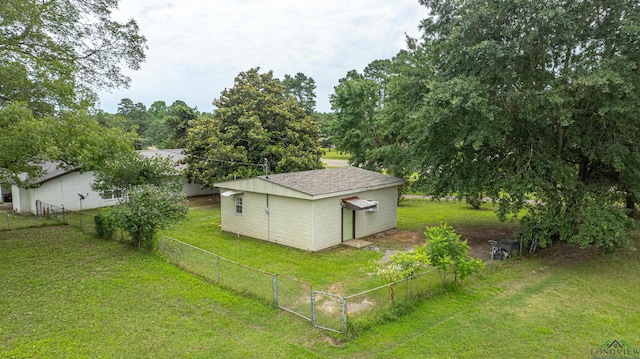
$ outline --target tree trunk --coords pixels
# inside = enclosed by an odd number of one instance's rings
[[[636,211],[635,199],[633,195],[631,194],[627,194],[626,199],[626,207],[628,211],[627,214],[628,217],[633,218],[635,217]]]

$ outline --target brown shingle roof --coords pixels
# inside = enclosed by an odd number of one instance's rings
[[[345,167],[278,174],[269,175],[269,177],[263,176],[257,177],[272,183],[314,196],[346,191],[363,190],[370,188],[376,188],[398,186],[404,183],[403,179],[398,178],[371,171],[349,166]]]

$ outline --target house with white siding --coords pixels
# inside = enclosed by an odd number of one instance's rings
[[[403,183],[402,179],[354,167],[342,167],[280,174],[215,183],[221,194],[221,230],[310,251],[317,251],[331,247],[352,239],[361,238],[397,227],[397,190]]]
[[[77,169],[67,169],[59,167],[59,163],[51,162],[41,163],[43,174],[32,187],[25,188],[12,185],[11,189],[13,210],[20,213],[37,213],[42,210],[37,206],[54,206],[70,210],[90,209],[116,205],[123,193],[116,188],[112,191],[96,192],[91,188],[95,175],[93,171],[81,172]],[[172,159],[180,169],[185,167],[178,162],[185,157],[178,148],[168,150],[143,150],[137,152],[142,156],[150,157],[159,156]],[[217,193],[217,188],[202,188],[199,184],[190,182],[185,179],[182,191],[187,197],[206,195]]]

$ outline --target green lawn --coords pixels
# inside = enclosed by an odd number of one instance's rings
[[[323,148],[324,154],[322,157],[326,159],[345,160],[349,160],[350,156],[348,153],[338,152],[334,149],[333,150],[329,150],[325,148]]]
[[[0,232],[0,332],[0,357],[17,358],[101,357],[208,358],[415,358],[419,357],[482,358],[510,357],[525,358],[590,358],[592,350],[609,340],[625,340],[630,346],[640,347],[640,313],[637,309],[637,296],[640,291],[640,259],[635,251],[622,250],[613,258],[596,252],[559,247],[539,251],[535,257],[489,264],[483,274],[472,278],[460,288],[439,294],[417,304],[406,314],[395,321],[379,325],[347,340],[311,327],[308,322],[259,302],[222,290],[151,255],[140,254],[119,243],[96,240],[73,227],[45,227]],[[318,285],[345,280],[345,276],[340,269],[328,270],[332,265],[345,267],[356,272],[368,266],[370,252],[333,250],[315,255],[241,238],[221,237],[208,245],[257,266],[266,266],[272,271],[322,267],[306,275]],[[183,235],[205,244],[206,239],[199,239],[202,232],[216,231],[218,220],[201,210],[193,210]],[[425,214],[415,223],[404,217],[413,213],[434,212],[430,203],[415,202],[400,208],[401,226],[421,228],[424,223],[440,221],[439,215]],[[457,219],[445,218],[446,223],[464,225],[468,222],[490,227],[490,219],[471,218],[483,212],[464,212]]]
[[[340,288],[341,292],[335,294],[354,294],[362,290],[383,284],[378,278],[372,278],[366,274],[372,271],[373,263],[383,255],[378,252],[366,251],[348,247],[338,247],[318,253],[312,253],[259,240],[243,237],[238,238],[234,235],[222,232],[220,228],[220,208],[209,208],[197,209],[190,210],[189,219],[171,229],[161,232],[168,236],[188,243],[231,260],[271,273],[294,277],[312,285],[315,290],[328,290],[330,286],[334,288]]]
[[[512,226],[513,222],[500,223],[495,214],[496,207],[489,203],[483,204],[480,209],[476,210],[464,202],[452,201],[449,202],[426,199],[404,199],[398,209],[398,228],[421,233],[425,231],[426,226],[432,226],[446,223],[454,227],[464,227],[477,226],[481,227]]]

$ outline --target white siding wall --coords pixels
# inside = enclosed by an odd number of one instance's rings
[[[266,212],[267,200],[267,195],[250,192],[245,192],[241,194],[243,198],[243,215],[235,214],[235,196],[221,197],[221,210],[222,230],[297,248],[312,251],[317,251],[337,245],[341,243],[342,208],[341,199],[345,196],[323,199],[314,201],[280,196],[272,194],[268,195],[269,213]],[[379,190],[370,191],[354,194],[364,199],[376,200],[380,202],[380,209],[375,212],[356,211],[356,237],[359,238],[397,227],[396,187]],[[220,192],[227,191],[221,187]]]
[[[312,220],[311,209],[312,203],[311,201],[271,195],[268,196],[269,206],[269,213],[266,212],[267,200],[267,195],[248,192],[240,194],[221,198],[221,219],[222,230],[305,250],[312,250],[311,243],[312,234],[311,229]],[[235,214],[235,196],[243,196],[243,215]],[[221,192],[226,191],[222,187]]]
[[[361,238],[390,229],[397,228],[397,187],[372,191],[357,193],[358,197],[369,200],[374,200],[380,202],[379,210],[374,212],[360,211],[356,211],[356,229],[355,238]]]
[[[30,199],[30,194],[28,190],[19,188],[13,184],[12,189],[12,197],[13,195],[12,201],[13,211],[21,213],[30,213],[30,205],[29,207]]]
[[[221,219],[222,230],[259,239],[268,240],[267,225],[267,215],[265,211],[266,201],[266,195],[254,193],[246,192],[239,195],[234,195],[226,197],[221,196]],[[242,196],[243,200],[243,213],[238,215],[235,211],[235,200],[236,196]],[[226,191],[221,188],[221,192]]]
[[[196,196],[201,196],[208,195],[216,193],[220,193],[219,192],[217,188],[200,188],[202,187],[198,184],[194,183],[189,183],[185,182],[182,191],[185,195],[189,197]]]
[[[341,227],[342,213],[341,199],[337,197],[313,201],[313,237],[312,250],[317,251],[337,245],[342,242],[341,237],[342,231]]]
[[[39,188],[25,189],[18,189],[18,200],[13,203],[14,211],[24,213],[36,213],[36,201],[39,200],[44,203],[60,207],[64,206],[65,210],[80,210],[80,200],[79,193],[87,197],[82,203],[83,209],[87,209],[111,206],[117,204],[117,199],[103,199],[98,192],[92,191],[91,186],[95,175],[92,171],[83,173],[77,172],[72,172],[44,183]]]
[[[273,195],[269,195],[269,205],[270,209],[269,220],[269,240],[273,242],[305,250],[313,250],[311,245],[312,241],[312,201],[287,197]]]

